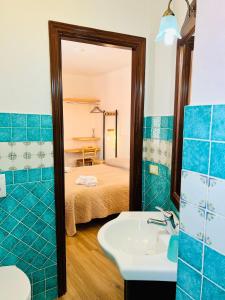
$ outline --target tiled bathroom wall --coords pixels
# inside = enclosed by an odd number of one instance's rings
[[[183,160],[181,195],[180,222],[179,253],[177,293],[176,300],[192,299],[199,300],[220,300],[225,299],[225,236],[224,232],[225,226],[225,105],[189,106],[185,109]]]
[[[143,153],[143,210],[155,210],[155,206],[160,206],[166,209],[175,209],[170,198],[170,188],[171,166],[172,145],[173,129],[173,116],[162,116],[160,117],[145,117],[144,122],[144,130]],[[159,175],[154,175],[149,173],[149,165],[154,165],[158,166],[159,171]]]
[[[0,265],[16,265],[28,275],[32,284],[32,299],[37,300],[45,299],[49,300],[57,298],[57,273],[56,250],[55,211],[54,188],[53,161],[52,132],[52,117],[48,115],[22,114],[0,113],[0,172],[6,175],[7,191],[7,196],[4,198],[0,198]]]

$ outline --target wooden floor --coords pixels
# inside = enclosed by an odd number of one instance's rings
[[[105,256],[100,247],[97,240],[97,233],[99,229],[108,219],[106,220],[95,220],[88,224],[77,225],[77,234],[73,237],[68,237],[66,242],[67,246],[67,294],[60,298],[60,300],[123,300],[124,290],[124,282],[116,266]]]

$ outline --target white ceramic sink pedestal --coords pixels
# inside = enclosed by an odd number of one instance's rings
[[[125,280],[168,281],[175,282],[177,275],[177,264],[172,262],[167,259],[167,251],[170,238],[170,235],[166,232],[165,227],[153,224],[147,224],[147,220],[149,217],[158,219],[162,219],[162,213],[158,212],[123,212],[115,219],[105,224],[98,232],[98,240],[102,248],[106,254],[108,256],[116,262],[122,276]]]

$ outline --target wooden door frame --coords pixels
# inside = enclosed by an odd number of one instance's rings
[[[130,49],[132,50],[132,73],[131,104],[131,123],[130,146],[130,195],[129,208],[133,211],[142,209],[142,154],[143,132],[144,93],[145,77],[145,64],[146,42],[145,38],[84,27],[57,22],[53,21],[49,21],[50,64],[51,74],[51,86],[52,108],[53,119],[54,155],[55,191],[56,215],[57,260],[58,268],[58,292],[59,296],[65,294],[66,290],[66,255],[65,232],[65,206],[64,183],[64,151],[63,128],[63,112],[62,89],[62,75],[61,40],[68,40],[72,41],[98,45]]]

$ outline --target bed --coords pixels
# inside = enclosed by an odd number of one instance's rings
[[[123,211],[127,211],[129,207],[129,172],[128,168],[115,166],[111,163],[110,165],[104,164],[74,168],[71,168],[69,172],[65,174],[65,205],[66,227],[66,231],[67,235],[72,236],[76,233],[76,224],[88,222],[96,218],[103,218],[112,214],[119,213]],[[98,182],[96,186],[90,187],[82,185],[76,185],[75,182],[80,175],[85,175],[96,176]]]

